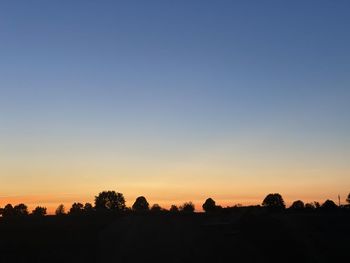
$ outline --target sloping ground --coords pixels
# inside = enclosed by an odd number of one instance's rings
[[[32,219],[6,222],[0,222],[0,262],[135,262],[315,262],[347,262],[342,258],[348,258],[347,249],[350,243],[350,213],[291,213],[269,214],[261,210],[238,210],[228,215],[206,215],[202,214],[186,215],[168,215],[164,214],[132,215],[121,217],[102,217],[60,218],[50,217],[37,220]]]

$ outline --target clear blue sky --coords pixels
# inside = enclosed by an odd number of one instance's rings
[[[224,200],[241,198],[230,193],[246,192],[241,201],[258,198],[267,191],[280,191],[293,198],[304,191],[304,195],[316,188],[315,193],[309,198],[331,198],[350,189],[350,85],[350,3],[345,1],[0,1],[0,12],[0,195],[5,198],[16,195],[30,196],[39,193],[46,197],[49,193],[66,194],[85,192],[91,196],[103,188],[115,188],[120,191],[133,193],[130,198],[142,191],[159,194],[151,198],[160,202],[181,194],[185,198],[199,199],[207,193]],[[194,187],[199,190],[197,196],[192,195]],[[304,188],[294,185],[298,180]]]

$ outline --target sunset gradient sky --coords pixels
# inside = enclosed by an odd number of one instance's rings
[[[350,1],[192,1],[0,1],[0,204],[25,202],[31,207],[45,204],[51,211],[61,203],[93,201],[94,195],[103,190],[115,190],[124,194],[130,206],[138,195],[145,195],[150,202],[166,206],[192,200],[200,207],[206,197],[213,197],[220,205],[257,204],[270,192],[280,192],[288,203],[296,199],[324,201],[327,197],[336,201],[338,193],[344,200],[350,189]]]

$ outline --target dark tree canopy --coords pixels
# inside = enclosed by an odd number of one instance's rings
[[[59,216],[66,214],[65,213],[65,208],[63,204],[60,204],[57,208],[55,212],[56,215]]]
[[[15,212],[13,206],[10,204],[8,204],[3,208],[2,212],[2,216],[5,218],[11,217],[15,216]]]
[[[70,209],[69,214],[75,215],[79,215],[83,213],[84,211],[84,205],[80,203],[74,203]]]
[[[28,211],[28,207],[24,204],[19,204],[13,207],[11,204],[7,204],[2,210],[2,215],[4,218],[13,217],[17,217],[26,216],[29,214]]]
[[[149,204],[144,196],[140,196],[139,198],[138,196],[135,202],[132,207],[133,210],[137,212],[144,212],[149,210]]]
[[[32,212],[32,215],[35,216],[45,216],[47,213],[47,208],[45,207],[41,207],[40,206],[36,207]]]
[[[191,202],[187,202],[185,203],[180,207],[180,211],[187,213],[193,213],[195,211],[195,207],[193,203]]]
[[[350,193],[349,193],[346,200],[349,205],[350,203]]]
[[[262,203],[263,206],[268,208],[268,209],[276,211],[285,209],[285,204],[283,199],[281,195],[277,193],[273,193],[275,194],[268,194],[265,198]]]
[[[314,204],[315,203],[306,203],[305,205],[305,209],[310,210],[314,210],[316,208]]]
[[[321,208],[324,210],[333,210],[339,207],[334,203],[335,202],[331,200],[327,200],[322,204]]]
[[[88,214],[95,212],[94,211],[94,209],[91,203],[86,203],[84,206],[84,212]]]
[[[175,205],[171,205],[171,206],[169,211],[174,213],[179,212],[179,208]]]
[[[29,214],[28,211],[28,207],[24,204],[19,204],[15,206],[13,207],[15,208],[13,208],[15,216],[27,216]]]
[[[125,201],[124,197],[122,193],[118,193],[114,191],[104,191],[99,194],[99,195],[95,197],[95,207],[97,211],[113,211],[117,212],[124,211],[126,207],[125,206]]]
[[[294,201],[292,205],[291,204],[290,209],[295,210],[301,210],[305,208],[304,202],[300,200],[296,200],[298,201]]]
[[[208,198],[202,206],[203,210],[208,213],[215,212],[216,208],[217,208],[216,205],[215,201],[211,198]]]
[[[159,204],[155,204],[151,207],[151,211],[154,212],[158,212],[162,211],[162,209],[160,205]]]

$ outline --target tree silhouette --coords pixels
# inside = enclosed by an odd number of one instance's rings
[[[45,216],[47,212],[47,208],[45,207],[41,207],[40,206],[36,207],[32,212],[32,215],[35,216],[39,217],[44,216]]]
[[[349,205],[350,203],[350,193],[349,193],[346,200]]]
[[[292,205],[291,204],[290,209],[295,210],[301,210],[305,208],[304,202],[300,200],[296,200],[298,201],[294,201]]]
[[[63,204],[60,204],[57,208],[55,212],[55,213],[57,216],[61,216],[65,214],[65,208]]]
[[[158,204],[154,204],[151,208],[151,212],[160,212],[162,209],[160,205]]]
[[[86,203],[84,206],[84,213],[89,214],[93,213],[94,211],[94,209],[91,203]]]
[[[123,194],[115,192],[116,191],[104,191],[100,193],[99,194],[99,195],[95,197],[95,207],[97,211],[113,211],[117,212],[124,211],[125,209],[125,200]]]
[[[83,213],[84,209],[84,205],[80,203],[74,203],[70,209],[69,214],[74,215],[79,215]]]
[[[214,200],[212,198],[208,198],[202,206],[203,210],[208,213],[210,213],[215,212],[216,208],[216,204]]]
[[[327,199],[329,200],[327,200],[322,204],[321,209],[327,211],[334,210],[338,208],[338,207],[334,202],[334,201]]]
[[[169,211],[173,213],[175,213],[179,212],[179,210],[177,206],[175,205],[171,205],[171,206]]]
[[[186,202],[180,207],[180,211],[184,212],[185,213],[193,213],[195,211],[195,207],[193,203],[191,202]]]
[[[285,209],[285,204],[283,199],[281,195],[277,193],[273,193],[275,194],[268,194],[265,198],[262,203],[262,205],[272,211],[280,211]]]
[[[140,196],[139,198],[138,196],[132,207],[132,211],[133,210],[137,212],[144,212],[149,210],[149,204],[144,196]]]
[[[309,210],[313,210],[317,208],[315,207],[314,203],[306,203],[305,205],[305,209]]]
[[[3,209],[2,212],[2,216],[5,218],[7,218],[15,216],[15,212],[13,206],[11,204],[7,204]]]
[[[15,208],[13,208],[15,216],[27,216],[29,214],[28,211],[28,207],[24,204],[19,204],[15,206],[13,207]]]

